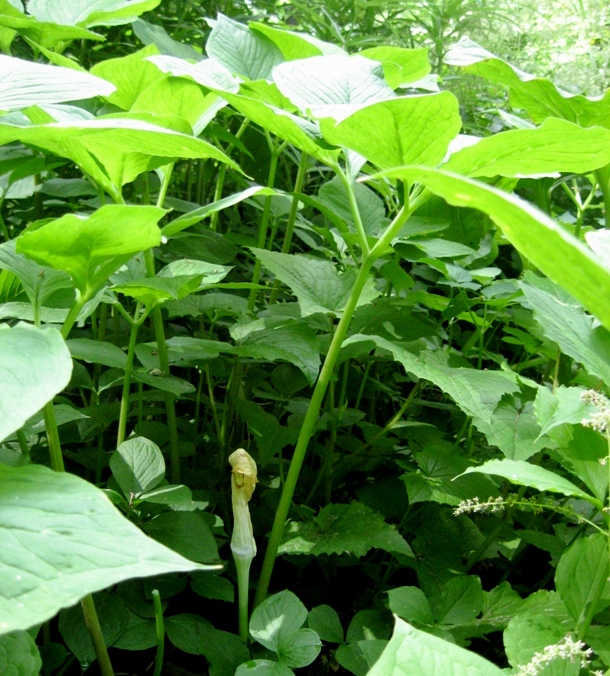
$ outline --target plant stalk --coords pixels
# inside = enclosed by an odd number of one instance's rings
[[[132,371],[138,332],[140,326],[142,322],[143,318],[132,320],[131,325],[130,337],[127,356],[120,408],[120,412],[117,437],[117,449],[125,439],[128,414]],[[140,314],[141,304],[137,302],[135,316],[137,319]]]
[[[600,188],[602,192],[604,204],[605,224],[605,229],[610,229],[610,164],[595,171],[595,174]]]
[[[114,676],[114,671],[110,661],[102,631],[95,607],[92,595],[88,593],[81,601],[81,605],[84,615],[87,628],[92,640],[98,661],[99,666],[102,676]]]
[[[155,620],[157,644],[157,648],[153,676],[161,676],[163,667],[164,655],[165,631],[162,605],[159,591],[153,588],[152,593],[155,615]]]

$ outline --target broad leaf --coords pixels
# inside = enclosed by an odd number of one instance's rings
[[[607,538],[599,532],[577,541],[563,554],[558,564],[555,576],[555,584],[558,592],[578,627],[582,626],[586,619],[610,604],[610,599],[600,600],[600,592],[606,585],[609,571]],[[597,603],[596,610],[591,609],[592,602]]]
[[[246,77],[251,80],[270,79],[273,67],[282,62],[283,57],[279,49],[266,37],[223,15],[219,14],[206,44],[206,51],[210,57],[214,57],[234,74]]]
[[[337,612],[330,605],[320,605],[309,611],[307,620],[308,626],[316,632],[322,640],[333,643],[342,643],[344,640],[344,632]]]
[[[127,355],[120,348],[113,344],[108,342],[84,338],[66,340],[69,351],[73,358],[82,360],[88,363],[101,364],[113,368],[125,369],[127,361]]]
[[[601,126],[610,127],[610,90],[602,98],[590,98],[561,91],[547,79],[533,76],[516,69],[484,49],[468,38],[462,38],[456,47],[450,50],[445,57],[445,64],[463,67],[466,72],[483,77],[493,82],[506,85],[510,88],[510,103],[517,108],[524,108],[535,122],[539,123],[548,117],[561,117],[583,127]]]
[[[387,524],[382,517],[364,504],[354,501],[349,504],[331,504],[321,509],[317,517],[312,522],[290,522],[285,529],[283,540],[279,549],[280,553],[299,554],[336,554],[351,553],[359,557],[364,556],[372,547],[412,557],[411,548],[398,532],[395,526]]]
[[[516,197],[476,181],[433,169],[422,168],[399,169],[383,172],[384,176],[423,183],[427,188],[453,205],[471,207],[485,212],[496,222],[510,242],[541,271],[575,297],[610,330],[610,308],[605,300],[610,294],[610,271],[597,256],[542,212]]]
[[[480,472],[502,477],[515,484],[526,486],[539,490],[562,494],[571,497],[577,497],[592,502],[596,501],[591,496],[563,477],[542,467],[527,462],[504,459],[505,460],[491,460],[478,467],[468,468],[465,473]]]
[[[369,672],[369,676],[386,676],[390,673],[394,676],[461,676],[466,673],[470,676],[501,676],[502,672],[499,668],[475,653],[459,647],[452,643],[416,629],[397,617],[394,633],[389,643],[378,660]]]
[[[11,329],[3,323],[0,328],[0,441],[22,427],[26,421],[69,384],[72,371],[72,360],[61,334],[54,328],[41,329],[25,324],[19,324]]]
[[[208,563],[218,561],[218,551],[215,539],[210,528],[201,516],[195,512],[189,511],[170,511],[158,515],[144,526],[145,532],[159,542],[190,560]]]
[[[298,299],[302,317],[318,312],[339,314],[344,310],[351,293],[357,274],[353,268],[340,275],[333,264],[329,261],[302,255],[285,254],[252,248],[253,252],[266,268],[291,289]],[[374,286],[373,279],[369,277],[360,296],[357,306],[364,305],[380,295]]]
[[[300,600],[291,592],[286,590],[268,598],[259,605],[252,613],[250,621],[250,634],[261,644],[273,652],[278,653],[282,643],[289,640],[302,626],[307,618],[307,610]]]
[[[146,537],[137,527],[120,515],[102,492],[91,484],[71,474],[55,473],[40,464],[17,468],[0,466],[0,529],[5,545],[0,553],[0,598],[0,632],[4,633],[30,627],[54,616],[60,608],[72,605],[85,595],[133,577],[156,575],[169,572],[185,572],[206,567],[187,560]]]
[[[178,42],[172,39],[162,26],[150,23],[140,18],[132,22],[132,26],[135,34],[146,46],[155,45],[160,53],[166,55],[190,60],[199,61],[203,59],[202,54],[188,44]]]
[[[153,442],[143,437],[136,437],[125,440],[112,455],[109,462],[112,473],[126,497],[134,496],[138,497],[142,494],[155,488],[163,478],[165,473],[165,462],[159,447]]]
[[[74,214],[69,214],[45,224],[37,229],[25,232],[17,239],[17,251],[42,264],[68,272],[81,293],[89,296],[101,286],[111,274],[141,250],[156,246],[160,243],[161,234],[156,222],[165,214],[164,210],[155,207],[106,205],[87,217]]]
[[[248,25],[250,29],[256,33],[262,34],[274,43],[282,53],[285,60],[304,59],[308,57],[315,56],[337,54],[346,54],[344,50],[336,45],[321,40],[311,35],[282,29],[267,24],[251,21]]]
[[[437,623],[451,626],[466,624],[470,622],[479,615],[483,607],[483,593],[480,579],[475,576],[459,576],[451,579],[444,585],[440,597],[434,605],[432,609]]]
[[[520,285],[527,301],[534,311],[534,317],[540,324],[546,336],[557,343],[563,352],[584,365],[589,373],[600,378],[606,382],[610,382],[610,332],[604,327],[597,325],[594,318],[586,313],[568,292],[564,291],[558,284],[528,272]]]
[[[394,98],[394,92],[384,79],[381,64],[358,55],[354,56],[333,55],[331,56],[318,56],[284,63],[274,68],[273,79],[282,93],[304,113],[309,113],[316,117],[330,117],[341,120],[352,110],[351,105],[372,103]]]
[[[385,209],[384,204],[379,195],[362,184],[356,183],[353,187],[356,200],[365,232],[369,236],[378,237],[385,222]],[[336,177],[321,186],[318,192],[318,199],[346,223],[351,232],[357,232],[350,206],[348,193],[343,183]]]
[[[186,77],[208,89],[217,90],[223,93],[239,93],[239,83],[232,75],[230,71],[217,60],[213,58],[193,63],[184,59],[166,55],[154,55],[147,59],[163,72],[179,77]]]
[[[151,10],[159,5],[160,0],[64,0],[60,3],[49,0],[29,0],[28,5],[28,12],[38,20],[57,24],[88,27],[99,25],[119,25],[132,22],[141,14]]]
[[[303,628],[298,630],[289,637],[280,638],[278,650],[278,655],[280,662],[290,667],[295,668],[305,667],[310,664],[318,657],[322,646],[319,635],[311,628]]]
[[[263,659],[257,659],[248,661],[238,667],[234,676],[294,676],[294,672],[288,667],[281,663]]]
[[[503,639],[507,657],[510,663],[514,666],[525,665],[533,658],[535,654],[543,651],[546,646],[556,644],[566,635],[568,627],[550,613],[539,610],[532,610],[528,612],[521,612],[511,619],[504,633]],[[580,673],[577,668],[576,674]]]
[[[427,48],[417,48],[409,49],[400,47],[384,46],[369,48],[359,52],[360,56],[380,62],[383,67],[384,78],[392,89],[404,86],[422,79],[430,73],[431,68]]]
[[[42,667],[42,661],[37,647],[33,639],[30,634],[24,631],[18,631],[0,636],[0,672],[4,674],[19,676],[38,676]]]
[[[457,99],[447,91],[437,94],[396,98],[364,106],[338,123],[328,118],[321,121],[321,131],[325,141],[352,149],[383,170],[408,164],[436,165],[445,157],[450,142],[459,132],[461,124]]]
[[[405,586],[394,589],[388,591],[388,597],[389,607],[391,611],[406,621],[422,623],[431,625],[435,622],[430,605],[423,591],[419,587]]]
[[[98,96],[108,96],[115,90],[114,85],[100,78],[90,74],[56,66],[30,62],[0,54],[0,111],[20,110],[29,106],[70,101]]]

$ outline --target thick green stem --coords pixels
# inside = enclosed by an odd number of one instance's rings
[[[354,311],[369,274],[373,259],[366,258],[360,269],[353,288],[331,343],[304,419],[277,509],[258,584],[254,605],[258,606],[266,597],[283,530],[300,472],[310,440],[316,427],[321,406]]]
[[[249,613],[249,575],[252,557],[236,555],[234,552],[234,558],[237,572],[238,592],[239,622],[239,635],[243,642],[247,645],[248,637]]]
[[[65,471],[57,424],[52,400],[44,406],[43,412],[50,456],[51,466],[54,471],[61,472]]]
[[[610,164],[598,169],[595,173],[603,196],[605,217],[605,225],[606,229],[610,229]]]
[[[295,226],[299,202],[298,194],[302,192],[309,159],[309,156],[302,151],[294,186],[294,194],[286,226],[281,253],[288,254],[290,249]],[[270,299],[270,304],[274,303],[277,299],[281,283],[279,279],[275,279]]]
[[[161,676],[163,667],[164,655],[165,631],[162,605],[159,591],[153,588],[152,593],[155,615],[157,646],[153,676]]]
[[[102,676],[114,676],[114,672],[109,657],[92,596],[88,593],[81,601],[81,606],[84,614],[85,620],[96,654]]]
[[[131,322],[131,330],[124,376],[117,437],[117,448],[125,440],[127,420],[128,416],[131,380],[132,371],[138,332],[141,320],[136,319],[139,317],[141,306],[138,302],[135,314],[136,320]]]

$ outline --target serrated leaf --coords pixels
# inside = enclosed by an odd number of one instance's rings
[[[351,553],[358,557],[364,556],[372,547],[413,557],[412,550],[393,525],[387,524],[380,515],[361,503],[354,501],[349,504],[332,504],[322,508],[313,522],[292,522],[286,527],[282,543],[279,549],[280,553],[305,554],[336,554]]]
[[[246,26],[230,19],[222,14],[219,14],[206,44],[206,51],[210,57],[214,57],[230,70],[234,74],[246,77],[251,80],[270,79],[271,73],[274,67],[283,61],[283,57],[279,49],[266,37],[251,30]]]
[[[129,498],[131,494],[136,497],[156,487],[165,475],[165,462],[159,447],[153,442],[143,437],[135,437],[124,441],[112,455],[109,462],[111,470],[125,496]]]
[[[369,676],[386,676],[391,673],[395,676],[460,676],[466,673],[470,676],[500,676],[503,672],[490,662],[473,652],[466,650],[432,635],[418,630],[396,617],[396,624],[392,638],[378,660],[369,672]]]
[[[526,486],[542,491],[558,493],[571,497],[577,497],[592,502],[594,498],[563,477],[551,471],[524,461],[505,460],[491,460],[478,467],[470,467],[463,473],[480,472],[502,477],[515,484]]]
[[[450,142],[459,132],[461,125],[457,99],[447,91],[442,93],[419,96],[401,97],[366,105],[337,123],[328,118],[321,120],[320,127],[324,139],[330,143],[352,149],[380,168],[385,169],[409,164],[436,165],[444,158]]]
[[[133,577],[143,577],[170,572],[183,572],[206,568],[178,555],[147,537],[112,506],[102,491],[74,475],[54,472],[40,464],[16,468],[0,466],[0,529],[4,546],[0,554],[0,633],[28,628],[54,616],[60,608],[72,605],[85,595]]]
[[[56,66],[36,63],[0,54],[0,111],[18,110],[35,105],[63,102],[109,95],[115,90],[114,85],[100,78],[90,74]]]
[[[307,316],[316,312],[340,314],[344,309],[350,296],[357,274],[353,268],[339,275],[332,262],[303,255],[285,254],[252,248],[253,252],[266,268],[291,289],[298,299],[302,316]],[[366,304],[378,296],[379,292],[375,289],[373,279],[369,278],[366,282],[356,307]]]
[[[273,652],[278,653],[283,642],[289,640],[303,625],[307,617],[307,611],[305,607],[295,594],[286,590],[268,598],[255,608],[250,619],[250,634],[261,644]]]
[[[72,371],[72,358],[59,331],[52,328],[41,329],[25,324],[19,324],[11,329],[6,325],[0,325],[0,441],[22,427],[26,421],[69,384]]]

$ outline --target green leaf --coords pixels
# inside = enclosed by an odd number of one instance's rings
[[[318,117],[329,117],[341,119],[361,105],[387,100],[395,97],[393,90],[384,80],[382,64],[360,56],[333,55],[329,56],[317,56],[284,63],[275,67],[273,71],[273,79],[282,93],[303,112]]]
[[[610,308],[605,300],[610,294],[610,270],[604,266],[599,258],[545,214],[518,198],[476,181],[447,173],[440,170],[421,168],[402,168],[382,173],[387,177],[401,178],[405,180],[421,182],[434,193],[441,196],[453,205],[471,207],[487,213],[500,227],[507,238],[521,254],[525,256],[546,275],[570,293],[601,321],[610,330]]]
[[[588,487],[598,500],[604,502],[608,489],[608,469],[601,463],[608,454],[608,443],[604,436],[594,430],[577,425],[572,428],[571,433],[572,438],[568,443],[557,450],[562,465],[571,473],[575,474]]]
[[[430,605],[423,591],[419,587],[404,586],[388,591],[389,608],[394,613],[403,619],[409,622],[415,622],[432,625],[434,620]]]
[[[128,623],[123,633],[112,643],[113,647],[121,650],[140,651],[149,649],[156,646],[157,642],[155,621],[154,620],[141,617],[132,612],[128,611]]]
[[[304,667],[310,664],[318,657],[322,646],[319,635],[311,628],[301,628],[293,634],[289,636],[280,638],[278,650],[278,656],[281,662],[292,668],[297,668]]]
[[[431,69],[427,48],[417,48],[409,49],[400,47],[384,45],[363,50],[358,55],[380,62],[383,67],[384,78],[392,89],[406,85],[420,80],[430,73]]]
[[[470,467],[463,473],[479,472],[502,477],[515,484],[526,486],[542,491],[547,491],[584,499],[590,502],[594,502],[594,498],[563,477],[542,467],[522,461],[506,460],[491,460],[478,467]]]
[[[53,409],[56,423],[59,426],[78,420],[84,420],[89,417],[71,406],[63,404],[54,404]],[[43,412],[41,411],[26,421],[23,428],[24,434],[28,435],[45,433],[46,429]]]
[[[397,617],[394,633],[389,643],[378,660],[369,672],[369,676],[426,676],[461,676],[466,673],[470,676],[501,676],[502,672],[499,668],[475,653],[464,649],[425,632],[419,631]]]
[[[233,603],[235,598],[235,593],[233,585],[228,579],[206,572],[201,574],[195,573],[191,575],[191,581],[190,586],[195,593],[204,598],[219,600]]]
[[[165,462],[159,447],[153,442],[143,437],[135,437],[124,441],[112,455],[109,462],[113,475],[125,496],[129,498],[132,493],[136,498],[157,486],[165,475]]]
[[[154,372],[150,373],[143,369],[138,369],[133,371],[132,375],[135,381],[144,383],[154,388],[162,391],[169,392],[179,397],[183,395],[192,393],[197,390],[190,382],[172,375],[166,375]]]
[[[389,613],[371,609],[365,609],[357,612],[352,619],[348,628],[346,636],[347,643],[376,639],[384,640],[390,637],[392,630],[392,622]]]
[[[41,264],[68,272],[81,292],[88,297],[101,286],[112,273],[138,252],[159,245],[161,236],[157,223],[165,211],[156,207],[105,205],[88,217],[74,214],[67,214],[36,229],[25,232],[17,240],[17,251]],[[120,228],[115,227],[120,223]]]
[[[546,646],[555,644],[565,636],[568,628],[557,618],[547,612],[534,611],[523,612],[516,615],[511,619],[504,633],[503,638],[507,657],[511,665],[516,666],[527,664],[536,653],[542,652]]]
[[[527,301],[534,311],[534,317],[540,324],[546,337],[556,342],[563,352],[585,366],[590,374],[610,383],[610,333],[605,327],[597,325],[594,318],[586,313],[574,298],[557,284],[531,273],[526,273],[520,285]]]
[[[467,624],[480,614],[483,607],[483,592],[480,579],[476,576],[459,576],[451,579],[444,585],[440,597],[432,608],[437,623],[450,626]]]
[[[577,541],[563,553],[556,570],[555,579],[556,588],[576,624],[577,628],[582,626],[586,619],[610,604],[610,599],[600,600],[599,593],[606,585],[609,571],[607,538],[600,533],[594,533]],[[591,604],[596,602],[596,608],[592,609]]]
[[[40,464],[16,468],[0,466],[0,535],[5,544],[0,553],[0,598],[0,633],[29,628],[54,616],[60,608],[72,605],[85,595],[133,577],[142,577],[171,572],[185,572],[206,567],[187,560],[148,538],[113,507],[102,491],[72,474],[56,473]]]
[[[230,70],[234,74],[246,77],[251,80],[271,79],[271,73],[274,67],[283,61],[283,57],[279,49],[266,37],[231,19],[219,13],[206,44],[206,51],[210,57],[214,57]]]
[[[159,5],[160,0],[94,0],[65,0],[58,4],[49,0],[29,0],[28,5],[28,12],[38,20],[63,25],[89,27],[99,25],[119,25],[131,22],[141,14],[151,10]]]
[[[533,76],[516,69],[467,38],[462,38],[456,47],[450,50],[444,58],[446,64],[463,67],[466,72],[483,77],[493,82],[506,85],[510,88],[510,102],[513,107],[527,110],[532,119],[538,124],[548,117],[560,117],[585,127],[599,126],[606,127],[610,126],[610,90],[600,98],[590,98],[561,91],[547,79]]]
[[[337,123],[328,118],[321,121],[321,131],[324,139],[333,144],[346,147],[356,151],[372,163],[383,169],[409,164],[436,165],[445,157],[450,142],[459,132],[461,124],[457,99],[448,91],[437,94],[403,97],[366,105]]]
[[[169,277],[159,276],[130,281],[112,286],[112,290],[136,299],[150,309],[169,301],[181,300],[199,289],[202,279],[202,275],[180,275]]]
[[[253,252],[266,268],[290,288],[297,297],[303,318],[316,312],[340,314],[344,309],[350,296],[357,274],[353,267],[340,275],[331,262],[303,255],[285,254],[252,248]],[[365,305],[379,295],[371,276],[365,284],[357,306]]]
[[[597,411],[597,407],[583,401],[581,396],[585,390],[579,387],[568,387],[561,385],[554,388],[553,392],[546,387],[540,385],[534,404],[537,420],[542,429],[540,435],[546,434],[563,424],[577,424]],[[573,326],[566,326],[566,334]]]
[[[88,363],[100,364],[114,368],[125,369],[127,361],[127,356],[122,350],[112,343],[84,338],[79,338],[66,341],[70,353],[74,359],[82,360]]]
[[[186,77],[206,88],[223,93],[237,93],[240,87],[237,79],[232,76],[231,72],[215,59],[206,59],[197,63],[192,63],[182,58],[164,55],[154,55],[146,59],[163,72],[172,74],[177,77]]]
[[[61,334],[54,328],[41,329],[25,324],[19,324],[11,329],[4,323],[0,327],[0,426],[0,441],[22,427],[26,421],[69,384],[72,371],[72,360]]]
[[[126,111],[130,109],[142,92],[155,82],[164,78],[157,68],[145,58],[159,53],[155,46],[149,46],[135,52],[119,58],[105,60],[94,65],[91,69],[91,73],[113,84],[117,90],[105,96],[108,102]]]
[[[288,667],[281,663],[263,659],[251,660],[240,665],[237,669],[234,676],[294,676],[294,672]]]
[[[382,199],[370,189],[361,190],[367,187],[358,183],[353,186],[356,200],[366,234],[373,237],[378,237],[385,222],[385,208]],[[330,181],[322,185],[318,193],[319,200],[328,207],[347,224],[351,232],[357,232],[356,225],[354,221],[346,187],[336,176]]]
[[[322,508],[315,520],[308,522],[291,522],[285,529],[282,543],[279,549],[280,553],[299,554],[336,554],[351,553],[358,557],[364,556],[372,547],[413,557],[412,550],[393,525],[387,524],[380,515],[361,503],[354,501],[349,504],[332,504]]]
[[[556,118],[549,118],[539,128],[506,131],[478,140],[474,145],[470,145],[452,154],[447,162],[441,166],[444,170],[473,177],[487,177],[502,176],[513,177],[536,176],[544,174],[554,175],[558,172],[570,172],[585,174],[610,163],[610,131],[600,127],[584,128],[570,122]]]
[[[162,26],[150,23],[140,18],[132,22],[132,26],[135,34],[145,45],[155,45],[160,53],[166,55],[190,60],[199,61],[203,59],[201,53],[194,49],[191,45],[178,42],[172,39]]]
[[[337,612],[330,605],[320,605],[309,611],[307,620],[308,626],[316,632],[322,640],[333,643],[343,643],[344,639],[344,632]]]
[[[162,235],[169,238],[194,224],[198,223],[208,216],[214,213],[239,203],[257,194],[266,196],[279,194],[277,192],[269,188],[258,186],[252,186],[240,192],[205,205],[178,217],[162,228]]]
[[[181,485],[166,485],[139,495],[139,499],[145,502],[149,503],[167,505],[172,509],[181,510],[181,509],[192,510],[194,506],[191,490],[187,486]]]
[[[357,676],[366,676],[385,648],[388,644],[388,640],[370,639],[368,640],[361,640],[354,643],[344,644],[339,646],[335,654],[335,658],[340,665]]]
[[[42,661],[37,647],[32,637],[26,631],[16,631],[0,636],[0,672],[7,675],[24,676],[38,676],[42,667]]]
[[[281,645],[292,637],[302,626],[307,618],[307,609],[293,592],[286,590],[268,598],[255,608],[250,619],[250,634],[265,647],[275,653],[279,653]]]
[[[168,637],[173,644],[181,650],[191,654],[204,655],[210,663],[210,676],[234,676],[238,665],[249,659],[249,652],[247,648],[237,635],[215,629],[206,618],[192,614],[173,615],[165,619],[165,624]]]
[[[90,74],[56,66],[37,63],[0,54],[0,71],[2,75],[0,82],[0,111],[20,110],[29,106],[63,102],[100,96],[110,95],[115,89],[112,84],[100,78]]]
[[[180,512],[165,512],[159,515],[145,525],[144,529],[147,534],[162,544],[190,560],[209,563],[218,560],[218,551],[215,539],[207,523],[195,512],[178,511]]]
[[[262,34],[274,43],[282,53],[285,60],[304,59],[308,57],[315,56],[335,54],[346,54],[345,51],[338,46],[331,43],[325,42],[311,35],[283,29],[259,22],[252,21],[248,23],[249,28],[256,33]]]
[[[508,396],[503,398],[493,413],[488,428],[483,421],[477,423],[477,427],[486,435],[490,444],[498,446],[506,457],[513,460],[526,460],[537,452],[548,445],[548,440],[544,438],[534,412],[534,406],[531,401],[521,402],[517,396]]]

